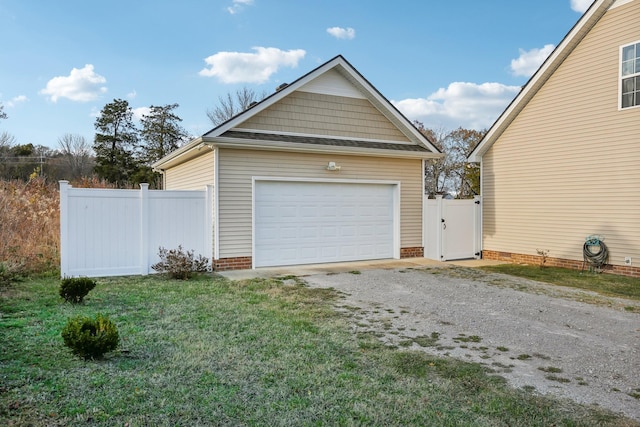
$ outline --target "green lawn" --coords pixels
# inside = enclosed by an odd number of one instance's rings
[[[0,425],[64,426],[72,425],[138,426],[259,425],[277,426],[308,425],[402,425],[519,426],[638,425],[607,413],[566,402],[559,402],[507,387],[503,380],[480,366],[382,346],[373,336],[350,333],[347,320],[330,308],[338,295],[332,291],[307,288],[291,279],[236,282],[205,275],[184,283],[150,276],[102,279],[80,307],[64,303],[58,295],[59,281],[54,277],[28,279],[0,292]],[[119,349],[100,361],[85,361],[73,356],[63,344],[59,333],[69,316],[107,314],[117,324],[122,340]]]
[[[603,295],[631,299],[640,301],[640,279],[610,274],[571,270],[562,268],[549,267],[541,268],[538,266],[514,264],[503,264],[501,265],[482,267],[483,270],[493,272],[506,274],[552,284],[582,289],[596,292]]]

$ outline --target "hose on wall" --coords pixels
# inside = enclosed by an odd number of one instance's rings
[[[607,263],[609,253],[607,247],[604,243],[602,237],[593,235],[587,237],[583,247],[583,257],[585,262],[594,267],[599,269]]]

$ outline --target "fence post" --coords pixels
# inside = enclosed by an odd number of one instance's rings
[[[213,215],[214,185],[206,185],[205,192],[205,239],[206,251],[205,255],[209,258],[211,264],[210,267],[213,267],[214,253],[213,243],[214,239],[213,234],[214,233],[213,226],[214,222]]]
[[[140,271],[141,275],[148,275],[149,271],[149,196],[148,183],[140,183],[140,231],[141,229],[140,238]]]
[[[68,254],[69,248],[68,244],[69,224],[68,199],[68,192],[71,186],[67,180],[59,180],[60,196],[59,200],[60,216],[60,273],[62,278],[68,277],[69,267],[69,263]]]
[[[445,261],[444,257],[443,248],[443,211],[443,195],[436,195],[435,197],[437,202],[436,215],[437,226],[436,228],[437,232],[436,239],[436,251],[439,261]]]
[[[474,259],[481,259],[482,243],[482,199],[480,195],[476,195],[474,198]]]

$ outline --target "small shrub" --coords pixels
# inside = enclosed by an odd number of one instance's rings
[[[67,278],[63,279],[60,288],[59,295],[68,302],[75,304],[82,303],[84,298],[96,285],[95,280],[88,278],[81,278]]]
[[[167,272],[172,279],[186,280],[192,277],[193,272],[205,272],[210,271],[209,259],[200,255],[196,258],[193,251],[184,251],[180,244],[177,249],[168,250],[163,247],[159,247],[159,253],[160,261],[150,267],[161,273]]]
[[[0,287],[4,287],[8,286],[17,281],[22,277],[24,272],[24,268],[22,264],[17,262],[9,261],[2,261],[0,264]]]
[[[61,333],[63,339],[66,346],[70,348],[73,353],[85,359],[97,359],[102,358],[104,354],[115,349],[119,342],[119,336],[116,325],[106,316],[98,314],[95,319],[89,317],[81,316],[70,318]]]
[[[540,262],[539,267],[541,268],[545,268],[548,257],[548,255],[550,251],[547,248],[546,250],[536,249],[537,254],[540,256]]]

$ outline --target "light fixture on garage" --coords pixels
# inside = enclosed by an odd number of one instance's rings
[[[331,171],[340,171],[341,168],[342,167],[335,164],[337,163],[333,162],[328,162],[327,167],[326,165],[326,170]]]

